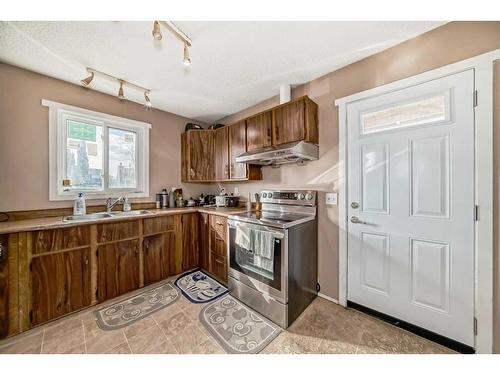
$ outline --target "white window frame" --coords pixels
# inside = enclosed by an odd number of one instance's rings
[[[347,194],[347,134],[348,130],[346,105],[351,102],[373,96],[383,94],[470,69],[474,69],[475,82],[474,83],[477,94],[477,100],[475,111],[475,202],[479,209],[479,216],[475,224],[475,317],[477,321],[477,332],[474,346],[476,353],[483,354],[492,353],[493,349],[493,62],[500,59],[500,48],[493,51],[422,73],[397,81],[335,100],[339,115],[339,186],[338,190],[339,198],[339,305],[347,306],[347,245],[348,241],[347,230],[348,222],[347,211],[348,207]]]
[[[143,197],[149,197],[149,132],[151,124],[93,111],[48,100],[42,99],[41,104],[49,108],[49,201],[64,201],[73,200],[78,190],[63,191],[62,180],[65,176],[66,124],[66,119],[72,118],[102,126],[105,140],[103,144],[103,175],[105,176],[103,189],[99,191],[89,191],[82,189],[88,199],[100,199],[112,196]],[[108,188],[108,139],[107,128],[114,128],[136,132],[136,171],[137,187],[130,189]]]

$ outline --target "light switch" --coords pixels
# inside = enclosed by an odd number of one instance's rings
[[[338,194],[336,193],[326,193],[326,204],[329,205],[337,205],[337,200]]]

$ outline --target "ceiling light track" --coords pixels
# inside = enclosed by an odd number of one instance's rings
[[[191,47],[192,43],[191,39],[180,29],[171,21],[154,21],[153,30],[152,32],[153,36],[156,40],[162,40],[161,26],[165,27],[169,31],[180,40],[184,44],[183,61],[184,65],[188,66],[191,64],[191,60],[189,56],[189,47]]]
[[[125,100],[124,90],[124,86],[127,86],[142,92],[144,93],[145,103],[146,107],[152,107],[151,101],[149,97],[151,90],[142,86],[133,83],[123,79],[114,76],[94,69],[89,67],[85,68],[90,75],[90,76],[80,81],[84,87],[88,87],[95,77],[100,77],[112,81],[116,81],[120,84],[117,96],[119,100]]]

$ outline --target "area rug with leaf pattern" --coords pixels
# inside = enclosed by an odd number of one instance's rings
[[[282,332],[281,328],[269,320],[247,307],[232,296],[227,295],[205,306],[200,313],[200,321],[223,348],[227,353],[248,354],[258,353],[262,350]]]

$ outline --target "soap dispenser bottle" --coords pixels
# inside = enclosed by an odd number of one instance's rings
[[[79,192],[77,197],[75,198],[74,203],[73,215],[85,215],[86,213],[86,206],[85,197],[83,196],[83,192]]]
[[[131,205],[128,199],[128,197],[125,197],[123,205],[123,210],[124,212],[128,212],[131,211]]]

